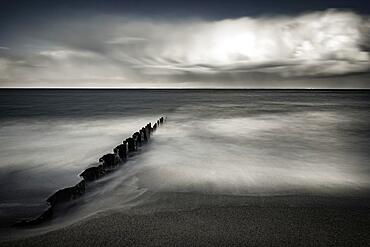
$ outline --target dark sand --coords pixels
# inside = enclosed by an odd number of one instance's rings
[[[275,246],[370,246],[370,210],[367,199],[358,201],[338,199],[334,200],[317,200],[313,198],[307,198],[302,201],[295,198],[282,198],[277,199],[271,198],[246,200],[244,197],[239,204],[245,204],[234,206],[202,207],[193,209],[160,211],[148,213],[143,213],[139,211],[125,212],[112,211],[98,214],[90,218],[60,229],[41,235],[0,243],[0,246],[136,246]]]

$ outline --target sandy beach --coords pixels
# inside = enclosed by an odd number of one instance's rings
[[[368,207],[366,199],[348,199],[338,198],[334,199],[310,197],[306,198],[289,197],[269,198],[246,198],[240,197],[229,200],[234,206],[227,205],[216,207],[200,207],[195,209],[185,208],[181,210],[171,210],[152,212],[146,211],[145,207],[127,212],[111,211],[97,214],[89,218],[60,229],[36,236],[1,243],[1,246],[370,246],[370,207]],[[188,195],[183,200],[196,199],[201,198]],[[213,198],[213,200],[226,201],[228,197],[222,198]]]

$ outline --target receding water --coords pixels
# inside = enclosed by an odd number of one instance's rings
[[[165,126],[156,132],[150,143],[117,172],[103,179],[100,186],[84,198],[84,216],[108,209],[137,205],[160,193],[185,192],[204,194],[268,196],[273,195],[297,195],[310,194],[326,196],[342,196],[367,195],[370,188],[370,91],[264,90],[0,90],[0,223],[5,226],[27,216],[37,215],[45,206],[45,199],[57,189],[76,184],[80,179],[77,175],[85,168],[96,163],[99,157],[109,152],[123,140],[150,121],[155,121],[159,116],[166,115],[168,120]]]

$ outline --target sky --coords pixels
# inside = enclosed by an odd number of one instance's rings
[[[370,3],[366,1],[325,0],[321,1],[278,1],[268,0],[250,1],[152,1],[84,0],[42,1],[0,0],[0,87],[31,87],[166,88],[370,88]]]

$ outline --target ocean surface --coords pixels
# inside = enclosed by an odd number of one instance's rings
[[[80,179],[78,174],[86,168],[98,164],[98,159],[146,124],[154,121],[163,115],[167,116],[167,123],[154,134],[150,144],[144,147],[119,170],[98,182],[92,192],[84,197],[79,208],[75,210],[74,220],[108,210],[134,207],[161,199],[162,195],[196,194],[200,195],[251,196],[313,195],[327,197],[339,197],[370,196],[370,91],[332,90],[63,90],[4,90],[0,94],[0,232],[21,219],[37,215],[45,209],[45,199],[58,189],[76,184]],[[196,207],[198,202],[185,200],[187,204]],[[175,211],[178,206],[175,201],[171,207]]]

